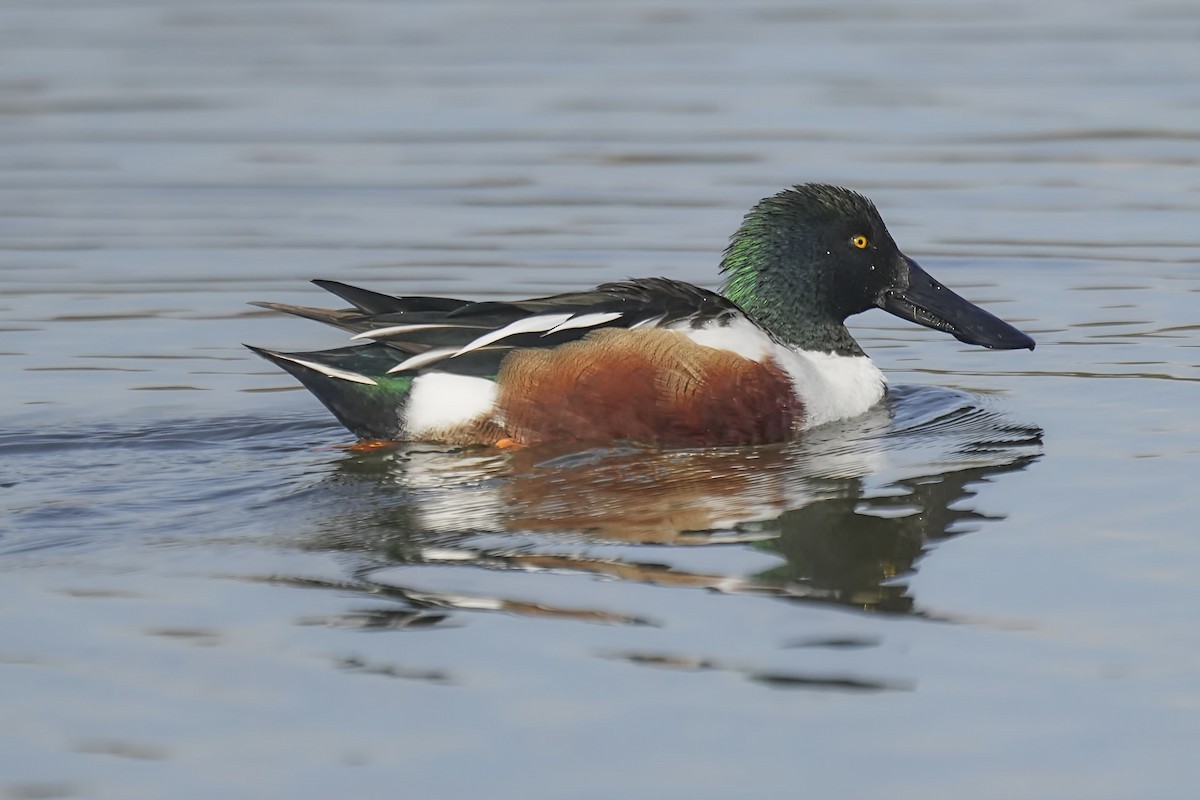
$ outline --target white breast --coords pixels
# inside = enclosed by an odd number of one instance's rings
[[[713,325],[700,329],[678,328],[693,341],[704,346],[727,350],[758,362],[771,357],[789,376],[797,396],[805,406],[804,429],[831,422],[863,414],[884,397],[886,378],[867,356],[844,356],[811,351],[794,350],[773,340],[749,320],[742,317],[723,325]]]
[[[863,414],[885,397],[886,378],[867,356],[845,356],[808,351],[795,351],[778,344],[775,359],[789,375],[798,396],[805,407],[805,416],[803,425],[805,429]]]

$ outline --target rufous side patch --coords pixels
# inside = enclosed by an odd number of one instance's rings
[[[527,444],[571,439],[601,442],[624,441],[675,447],[722,446],[783,441],[799,429],[804,411],[785,372],[770,359],[759,363],[728,351],[699,345],[680,332],[661,329],[607,329],[593,332],[582,339],[552,349],[516,351],[505,360],[498,376],[497,415],[509,437]]]

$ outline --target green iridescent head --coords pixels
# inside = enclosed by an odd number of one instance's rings
[[[825,184],[805,184],[792,187],[760,201],[748,212],[725,252],[720,269],[727,276],[722,292],[783,342],[796,348],[847,355],[864,354],[843,324],[847,317],[877,307],[921,325],[945,331],[965,342],[996,349],[1033,348],[1032,339],[947,289],[900,251],[871,200],[849,190]]]

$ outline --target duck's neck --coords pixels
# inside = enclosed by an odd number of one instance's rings
[[[799,350],[865,357],[865,353],[836,314],[827,310],[822,302],[824,293],[812,275],[786,266],[789,255],[755,237],[739,236],[734,238],[722,261],[721,270],[726,276],[721,293],[736,303],[753,319],[789,347]],[[804,256],[790,253],[791,258]]]

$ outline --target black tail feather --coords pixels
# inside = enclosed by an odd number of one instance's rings
[[[469,301],[446,298],[420,297],[398,297],[368,290],[340,282],[323,279],[314,279],[313,283],[323,289],[332,293],[353,305],[362,313],[370,315],[382,315],[416,311],[432,311],[449,312],[471,303]]]
[[[328,309],[269,302],[260,302],[256,301],[249,304],[262,308],[289,314],[331,325],[340,329],[355,332],[360,332],[366,330],[370,327],[365,316],[356,310],[342,309]]]

